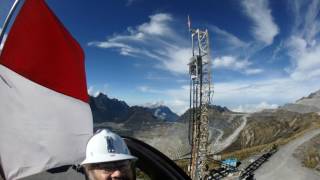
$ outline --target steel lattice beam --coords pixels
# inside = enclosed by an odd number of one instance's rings
[[[203,31],[196,29],[190,29],[191,33],[192,41],[192,46],[193,56],[190,61],[189,65],[190,81],[190,110],[189,133],[191,144],[191,160],[189,168],[189,174],[192,179],[203,179],[206,173],[207,169],[207,154],[208,138],[209,134],[208,129],[209,124],[208,115],[208,109],[210,104],[212,92],[211,73],[211,62],[209,40],[208,30]]]

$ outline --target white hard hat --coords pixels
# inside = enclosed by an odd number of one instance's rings
[[[125,160],[136,160],[137,158],[131,155],[127,146],[122,138],[118,135],[106,129],[102,129],[104,130],[101,130],[93,136],[91,138],[88,142],[87,144],[86,151],[86,158],[81,164],[81,165],[94,163],[109,162]]]

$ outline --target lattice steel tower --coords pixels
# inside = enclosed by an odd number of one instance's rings
[[[191,158],[189,168],[189,175],[193,180],[204,179],[208,167],[207,156],[208,137],[209,135],[208,128],[209,124],[208,115],[208,109],[211,102],[212,91],[211,74],[211,62],[208,30],[192,29],[190,27],[190,21],[188,16],[188,23],[192,41],[192,57],[189,64],[190,84],[190,89],[189,130],[189,141],[191,145]]]

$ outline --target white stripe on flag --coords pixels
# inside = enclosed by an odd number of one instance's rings
[[[86,143],[92,134],[93,128],[93,124],[91,110],[88,104],[76,99],[62,94],[37,84],[25,78],[5,67],[0,64],[0,159],[6,175],[11,179],[17,179],[37,173],[53,167],[81,162],[84,159]]]

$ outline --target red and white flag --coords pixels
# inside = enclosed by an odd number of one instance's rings
[[[19,179],[55,167],[77,163],[84,159],[86,143],[93,131],[93,124],[91,111],[88,100],[84,62],[84,53],[80,46],[64,27],[43,0],[25,0],[24,4],[16,18],[9,33],[0,56],[0,161],[7,179]]]

